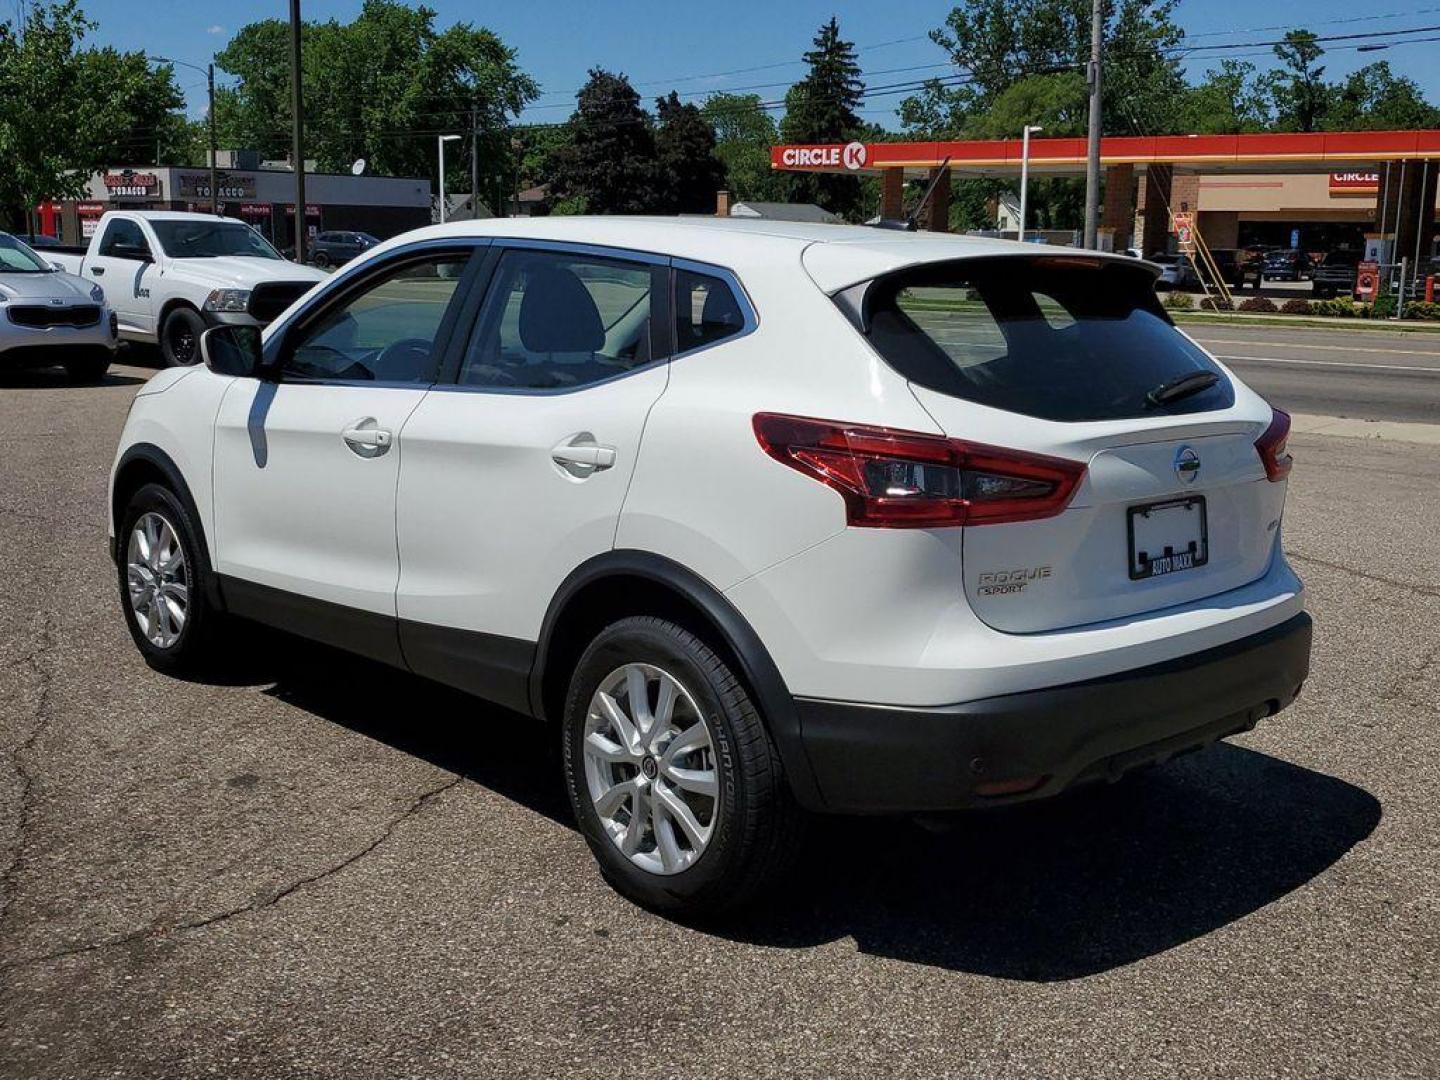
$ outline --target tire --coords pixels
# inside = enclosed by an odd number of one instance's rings
[[[327,253],[319,251],[312,256],[312,262],[315,267],[321,269],[327,269],[331,264],[331,260]]]
[[[91,384],[100,382],[107,373],[111,363],[111,357],[107,355],[71,359],[65,362],[64,366],[70,381],[79,384]]]
[[[131,498],[123,511],[118,539],[118,585],[124,618],[135,644],[151,667],[169,674],[188,675],[205,673],[219,656],[218,633],[225,617],[211,606],[209,585],[211,570],[195,523],[182,501],[167,487],[153,483],[142,486]],[[159,575],[163,584],[167,579],[172,587],[163,591],[165,596],[180,603],[184,617],[171,641],[169,631],[177,629],[173,606],[160,615],[160,632],[156,633],[156,609],[139,600],[149,593],[142,587],[138,595],[131,587],[132,576],[141,587],[156,579],[160,559],[147,559],[135,534],[145,534],[149,519],[159,519],[177,542],[184,561],[174,572]],[[162,557],[174,546],[161,542],[157,554]],[[183,596],[172,589],[175,582],[184,586]]]
[[[166,317],[159,335],[162,356],[167,367],[192,366],[200,360],[199,340],[206,328],[204,321],[194,309],[184,306],[174,308]]]
[[[789,791],[777,753],[752,699],[723,658],[689,631],[661,618],[638,616],[622,619],[603,630],[584,651],[572,675],[563,718],[563,762],[566,784],[580,829],[610,884],[623,895],[650,910],[675,915],[709,915],[745,904],[761,894],[794,861],[805,819]],[[621,746],[622,729],[612,724],[597,695],[606,686],[615,689],[609,698],[622,715],[631,716],[631,674],[639,668],[648,680],[637,740],[646,738],[643,716],[659,709],[666,677],[675,683],[672,722],[663,729],[653,720],[647,732],[658,740],[634,754]],[[678,796],[691,808],[690,825],[709,826],[704,843],[695,845],[692,832],[670,808]],[[602,820],[595,791],[628,786],[631,793],[608,807],[609,818]],[[710,778],[714,797],[677,785],[675,777]],[[622,850],[639,805],[643,816],[632,856]],[[598,737],[610,760],[598,760],[587,737]],[[671,756],[673,751],[709,738],[703,749]],[[649,792],[639,803],[637,788]]]

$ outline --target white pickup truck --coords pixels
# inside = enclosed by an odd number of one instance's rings
[[[198,339],[207,327],[224,323],[265,326],[327,274],[319,270],[286,261],[261,235],[240,220],[203,214],[159,211],[111,211],[102,216],[87,249],[48,246],[43,255],[61,269],[100,285],[118,319],[120,339],[158,344],[167,365],[189,365],[199,360]]]

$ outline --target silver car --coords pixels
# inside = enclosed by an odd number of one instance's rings
[[[22,241],[7,233],[0,232],[0,372],[19,367],[63,366],[74,382],[94,382],[105,376],[118,343],[117,320],[106,301],[103,289],[53,266]]]

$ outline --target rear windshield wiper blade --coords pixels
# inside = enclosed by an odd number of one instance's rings
[[[1169,404],[1203,391],[1213,386],[1219,381],[1220,377],[1216,372],[1204,370],[1196,370],[1181,375],[1162,383],[1147,393],[1146,400],[1149,405],[1158,406]]]

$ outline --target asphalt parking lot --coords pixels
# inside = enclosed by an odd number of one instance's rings
[[[687,927],[638,911],[607,889],[569,821],[550,741],[525,722],[417,680],[271,635],[241,638],[232,677],[217,685],[164,679],[140,662],[119,617],[103,522],[107,471],[130,397],[149,370],[118,366],[104,387],[74,388],[44,372],[0,382],[0,1077],[275,1078],[647,1076],[1274,1076],[1433,1077],[1440,1074],[1440,465],[1436,446],[1300,435],[1285,534],[1318,623],[1312,680],[1293,709],[1230,744],[1065,801],[935,827],[885,820],[820,822],[791,886],[771,904],[725,926]]]

